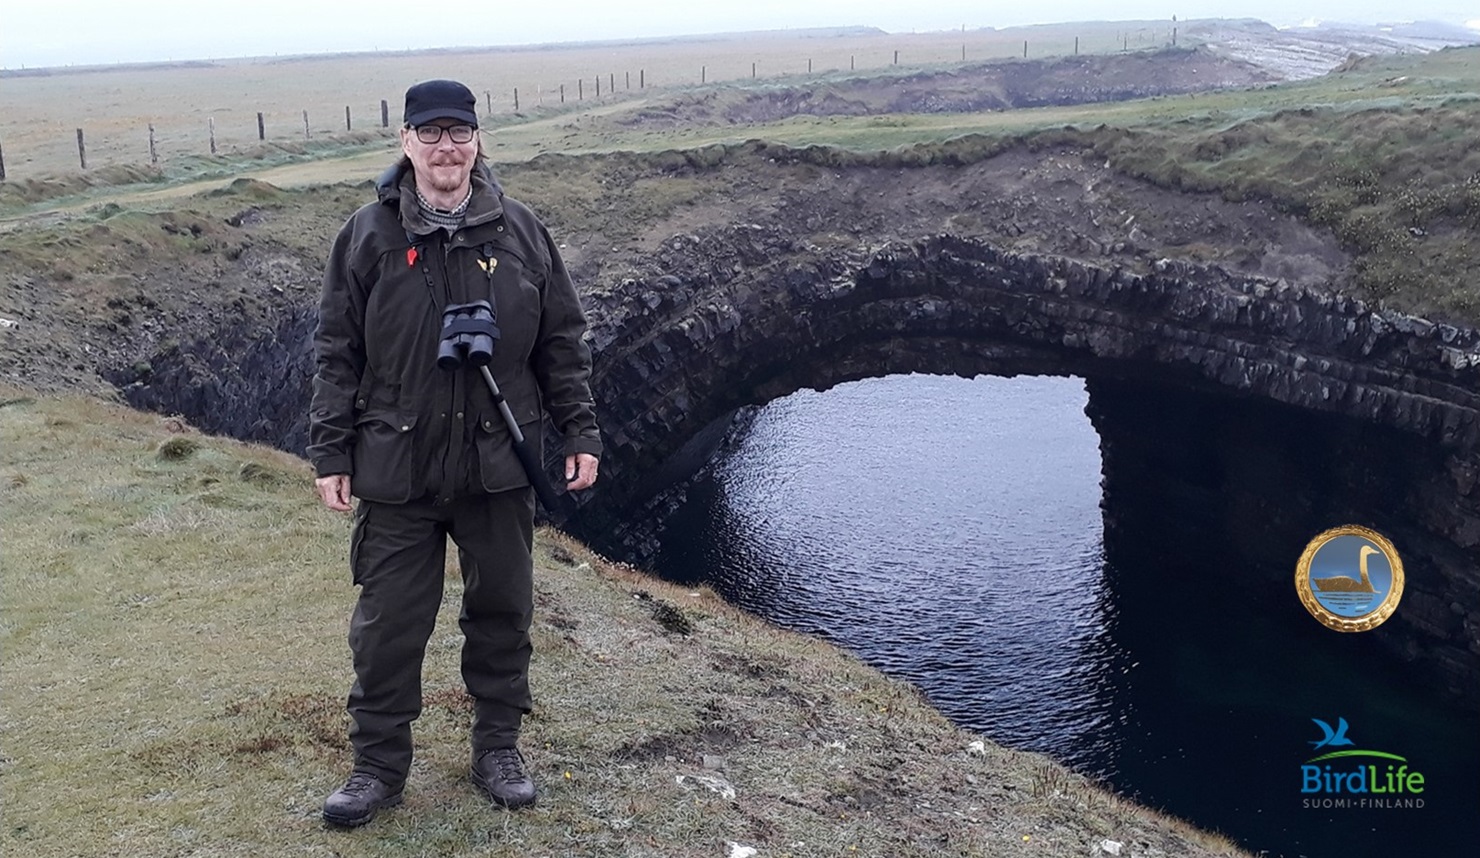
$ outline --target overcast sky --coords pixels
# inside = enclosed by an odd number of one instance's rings
[[[962,0],[687,0],[520,0],[510,3],[459,2],[422,4],[418,0],[334,2],[279,0],[10,0],[0,15],[0,67],[82,64],[473,45],[506,45],[821,26],[867,25],[893,32],[923,31],[1077,21],[1225,17],[1251,17],[1284,27],[1315,19],[1366,23],[1433,19],[1480,29],[1480,0],[1416,0],[1400,3],[1365,0],[1199,0],[1195,2],[1124,0],[1109,4],[1077,0],[1017,0],[1009,3]]]

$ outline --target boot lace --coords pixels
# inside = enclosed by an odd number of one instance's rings
[[[485,758],[491,759],[496,766],[500,778],[506,782],[514,783],[528,781],[528,777],[524,769],[524,762],[521,754],[517,748],[501,748],[491,750],[485,754]]]
[[[341,790],[345,794],[357,797],[376,788],[380,781],[369,773],[354,772]]]

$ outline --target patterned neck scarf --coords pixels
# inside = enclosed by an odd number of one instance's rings
[[[450,210],[436,208],[423,196],[418,188],[416,194],[420,213],[429,224],[446,229],[450,235],[463,225],[471,198],[472,189],[470,184],[467,194],[457,206]]]

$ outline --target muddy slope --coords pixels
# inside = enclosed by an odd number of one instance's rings
[[[1198,48],[1095,56],[1085,55],[1041,60],[1001,61],[963,66],[946,70],[849,78],[830,82],[775,86],[736,94],[734,89],[718,88],[681,95],[615,118],[623,126],[642,128],[768,123],[796,116],[858,116],[894,113],[957,113],[1104,102],[1258,85],[1279,79],[1274,74],[1243,60]]]

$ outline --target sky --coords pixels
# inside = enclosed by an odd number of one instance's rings
[[[975,0],[734,0],[727,2],[636,0],[551,0],[511,3],[458,2],[425,4],[417,0],[336,2],[292,0],[26,0],[8,3],[0,18],[0,67],[6,68],[374,50],[485,45],[513,45],[826,26],[866,25],[895,33],[1097,20],[1154,20],[1220,17],[1257,18],[1282,27],[1320,19],[1364,24],[1431,19],[1480,29],[1480,0],[1413,0],[1401,3],[1358,0],[1118,0],[1112,5],[1081,0],[1038,0],[1006,3]]]

